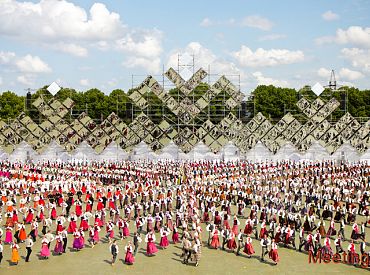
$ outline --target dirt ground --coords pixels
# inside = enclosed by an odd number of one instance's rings
[[[120,250],[115,266],[110,266],[111,256],[107,240],[103,237],[101,242],[93,248],[87,246],[79,252],[72,251],[72,237],[69,236],[67,253],[59,256],[52,256],[48,259],[39,259],[40,245],[40,237],[33,247],[33,251],[29,263],[24,262],[26,251],[24,244],[20,244],[20,252],[21,260],[18,265],[11,265],[10,261],[11,253],[9,245],[4,245],[4,258],[0,266],[0,274],[108,274],[181,274],[241,274],[245,272],[253,272],[253,274],[266,274],[270,273],[281,274],[344,274],[348,273],[357,274],[368,272],[368,270],[350,265],[330,263],[308,263],[308,254],[298,252],[292,249],[279,247],[280,262],[275,267],[269,258],[265,263],[260,261],[261,248],[259,242],[254,239],[253,244],[256,254],[250,259],[244,256],[237,256],[232,252],[210,249],[206,245],[208,234],[203,226],[202,238],[203,242],[202,255],[199,266],[195,267],[193,263],[186,265],[182,264],[180,257],[181,253],[181,245],[170,244],[169,248],[159,251],[155,256],[149,257],[145,255],[146,245],[144,239],[135,258],[135,263],[131,266],[125,265],[123,260],[125,256],[124,247],[128,240],[117,241]],[[350,226],[346,226],[346,236],[350,236]],[[105,235],[105,228],[101,228],[100,237]],[[132,235],[134,223],[130,222],[131,236]],[[344,242],[343,249],[347,250],[348,242]],[[244,228],[244,219],[241,219],[241,228]],[[359,245],[356,243],[356,249],[359,254]],[[330,240],[334,251],[334,240]],[[50,248],[54,248],[55,242],[52,243]],[[159,243],[159,236],[157,232],[157,243]],[[326,221],[327,228],[330,221]],[[370,228],[366,228],[369,235]],[[363,216],[358,218],[363,221]],[[115,230],[117,236],[117,228]]]

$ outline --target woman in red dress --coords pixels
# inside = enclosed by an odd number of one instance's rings
[[[269,256],[274,262],[276,266],[280,258],[279,257],[277,249],[277,244],[276,244],[274,239],[272,239],[271,249],[269,253]]]
[[[147,243],[147,255],[150,256],[151,256],[158,252],[158,250],[154,242],[155,242],[156,238],[153,231],[147,234],[145,240]]]
[[[126,252],[125,261],[126,264],[131,265],[134,263],[135,259],[133,255],[133,248],[131,242],[129,241],[127,246],[125,248]]]
[[[216,228],[215,228],[212,233],[212,240],[210,246],[215,249],[218,249],[220,246],[219,236],[220,234],[219,230]]]
[[[246,239],[245,246],[243,251],[249,256],[246,257],[250,258],[255,252],[254,249],[252,245],[252,239],[248,236]]]

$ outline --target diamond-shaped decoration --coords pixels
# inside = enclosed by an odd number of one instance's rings
[[[324,88],[321,84],[317,83],[312,87],[312,91],[318,96],[324,91]]]
[[[180,74],[182,78],[186,81],[190,79],[191,78],[193,74],[188,68],[185,68],[181,70]]]
[[[46,89],[54,96],[59,92],[61,88],[60,87],[56,82],[54,82]]]

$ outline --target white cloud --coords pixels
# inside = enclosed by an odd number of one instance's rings
[[[282,34],[271,34],[269,35],[261,36],[259,39],[259,41],[270,41],[282,39],[287,37],[286,35]]]
[[[6,52],[0,51],[0,64],[9,64],[15,57],[16,56],[14,52]]]
[[[322,67],[323,68],[320,68],[317,72],[318,76],[322,78],[329,79],[331,75],[331,70],[327,69]]]
[[[279,87],[288,87],[289,85],[289,83],[287,81],[283,80],[279,80],[267,77],[264,76],[261,72],[257,71],[252,74],[255,78],[259,86],[260,85],[273,85]]]
[[[365,72],[370,73],[370,49],[364,50],[366,49],[352,48],[345,48],[341,50],[343,57],[344,58],[350,61],[352,66],[361,70]]]
[[[27,74],[25,75],[21,75],[17,77],[17,81],[22,84],[26,86],[32,86],[36,83],[34,83],[35,80],[33,75],[29,75]]]
[[[274,66],[284,64],[290,64],[300,62],[304,60],[304,53],[301,51],[292,51],[285,49],[276,49],[266,50],[262,48],[258,48],[254,53],[249,47],[242,45],[240,51],[232,52],[232,56],[238,61],[240,65],[248,67],[255,67]]]
[[[273,24],[269,19],[262,17],[258,15],[253,15],[243,18],[243,19],[241,23],[242,26],[252,27],[253,28],[257,28],[266,31],[270,30],[273,26]]]
[[[162,38],[161,32],[155,29],[142,29],[138,30],[130,28],[122,22],[119,14],[114,12],[109,11],[105,5],[101,3],[94,3],[89,10],[87,10],[66,0],[42,0],[36,3],[28,2],[19,2],[15,0],[2,0],[0,3],[0,35],[10,37],[28,43],[33,43],[76,56],[80,57],[84,57],[88,55],[88,48],[93,47],[102,50],[121,50],[130,55],[130,58],[139,57],[139,58],[150,57],[158,58],[162,50],[161,42]]]
[[[146,70],[145,71],[145,72],[153,74],[159,73],[161,68],[161,62],[160,58],[156,58],[138,57],[130,57],[122,63],[122,65],[128,68],[140,67]]]
[[[349,80],[351,81],[360,79],[364,77],[364,75],[360,72],[351,70],[347,68],[342,68],[339,72],[339,76],[344,79]]]
[[[264,17],[262,17],[258,15],[251,15],[240,19],[230,18],[226,20],[213,20],[207,17],[203,19],[200,23],[201,28],[202,27],[220,26],[237,27],[245,27],[256,28],[261,30],[266,31],[270,30],[273,26],[274,24],[268,19]]]
[[[37,3],[25,2],[20,2],[13,0],[8,0],[0,2],[0,33],[11,36],[15,36],[32,40],[45,40],[82,39],[93,40],[97,39],[101,40],[118,38],[125,26],[121,22],[119,14],[113,12],[109,12],[105,5],[100,3],[93,4],[88,13],[82,8],[72,3],[65,0],[43,0]]]
[[[322,14],[322,18],[327,21],[333,21],[339,19],[339,15],[335,13],[330,10],[326,11],[326,12]]]
[[[0,86],[1,86],[3,82],[2,77],[0,77]]]
[[[85,48],[81,46],[77,45],[73,43],[64,43],[62,42],[55,45],[54,48],[62,52],[63,52],[79,57],[86,57],[88,54],[88,50]]]
[[[209,18],[205,18],[201,21],[200,26],[203,27],[209,27],[213,25],[213,23]]]
[[[51,70],[49,66],[37,56],[32,56],[29,54],[19,59],[15,62],[16,67],[18,68],[20,72],[33,73],[46,73],[51,72]]]
[[[334,36],[328,36],[320,37],[316,39],[316,43],[320,45],[321,44],[330,43],[345,44],[349,44],[354,45],[358,47],[365,48],[370,48],[370,27],[369,27],[364,28],[360,26],[352,26],[347,29],[348,30],[339,29],[336,31],[336,35]]]
[[[117,49],[137,55],[141,57],[156,57],[160,55],[162,51],[161,42],[162,37],[162,33],[158,30],[154,30],[150,31],[138,31],[128,35],[116,41],[116,45]]]
[[[82,79],[79,81],[80,85],[87,87],[85,86],[90,86],[90,81],[87,79]]]

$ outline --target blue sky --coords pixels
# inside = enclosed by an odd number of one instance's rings
[[[25,88],[38,88],[56,81],[59,85],[84,91],[95,86],[108,94],[115,88],[127,89],[143,80],[148,73],[160,77],[163,68],[177,67],[177,54],[194,54],[195,67],[209,68],[216,79],[218,75],[230,75],[230,80],[239,83],[239,78],[233,76],[240,75],[241,90],[247,94],[260,84],[273,84],[278,86],[299,88],[307,84],[312,85],[319,81],[324,86],[329,79],[331,69],[335,70],[339,84],[355,86],[364,89],[370,88],[370,1],[359,0],[351,1],[240,1],[194,1],[128,1],[52,0],[30,1],[0,0],[0,91],[11,90],[19,94],[25,94]]]

